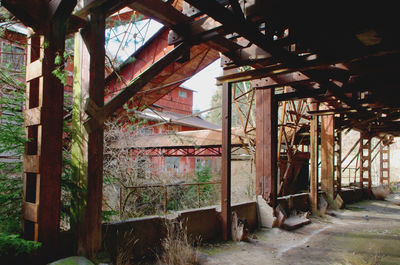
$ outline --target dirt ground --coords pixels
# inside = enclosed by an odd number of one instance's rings
[[[346,206],[344,210],[339,210],[320,218],[312,218],[312,223],[293,231],[287,231],[276,228],[270,229],[262,229],[254,234],[254,238],[247,242],[231,242],[201,248],[200,260],[203,265],[242,264],[246,265],[263,264],[319,264],[332,264],[336,265],[343,264],[359,265],[370,264],[387,264],[400,265],[400,205],[400,193],[391,194],[385,201],[364,201]]]

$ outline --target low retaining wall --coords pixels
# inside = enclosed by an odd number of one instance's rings
[[[340,192],[339,193],[344,203],[344,204],[348,204],[357,202],[362,200],[367,199],[367,197],[366,193],[363,189],[355,187],[353,188],[342,188]]]
[[[131,232],[137,241],[134,248],[133,257],[140,259],[148,257],[153,257],[158,253],[161,248],[161,244],[166,235],[166,223],[169,221],[181,221],[186,228],[188,235],[194,239],[200,238],[202,242],[213,242],[221,240],[221,230],[220,211],[215,207],[205,207],[207,208],[192,209],[178,212],[177,217],[171,219],[161,216],[153,216],[131,219],[117,222],[103,223],[103,248],[113,256],[117,254],[118,245],[123,241],[123,237],[126,232]],[[231,210],[237,212],[239,218],[246,219],[249,226],[250,231],[254,230],[258,227],[257,210],[257,206],[256,202],[252,201],[243,203],[233,204]]]
[[[290,195],[279,197],[277,198],[278,204],[280,204],[282,208],[286,211],[285,212],[289,214],[291,211],[296,210],[306,212],[311,210],[310,202],[309,197],[309,193],[301,193],[299,194]]]

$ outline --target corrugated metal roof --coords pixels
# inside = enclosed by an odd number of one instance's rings
[[[157,148],[180,147],[202,147],[221,146],[222,142],[222,131],[204,130],[198,130],[196,131],[191,131],[179,132],[172,134],[164,134],[141,136],[137,136],[132,139],[132,148]],[[248,141],[244,135],[232,134],[232,146],[238,146],[248,143]]]

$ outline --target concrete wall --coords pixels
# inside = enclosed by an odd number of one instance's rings
[[[282,206],[288,215],[289,213],[290,215],[291,211],[296,210],[306,212],[311,210],[309,197],[309,193],[301,193],[299,194],[290,195],[286,196],[278,197],[278,204]]]
[[[362,200],[367,198],[365,197],[367,197],[363,189],[359,188],[354,188],[348,189],[344,188],[340,191],[340,195],[344,203],[347,204],[357,202]]]
[[[121,244],[124,233],[129,232],[138,240],[135,245],[133,255],[136,259],[140,259],[148,257],[153,257],[161,248],[161,244],[166,235],[166,223],[169,221],[181,221],[186,228],[188,235],[193,239],[201,238],[201,242],[213,242],[221,240],[221,232],[220,211],[215,207],[205,207],[207,208],[192,209],[178,212],[177,217],[170,219],[159,216],[152,216],[140,218],[135,218],[123,221],[107,223],[103,223],[103,248],[113,256],[117,253],[118,244]],[[257,210],[257,205],[255,201],[232,204],[232,211],[237,211],[239,218],[246,219],[250,231],[254,230],[258,227]]]

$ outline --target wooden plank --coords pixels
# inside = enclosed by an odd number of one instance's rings
[[[38,155],[25,155],[24,158],[23,164],[24,172],[27,173],[39,173],[40,171],[40,156]]]
[[[26,81],[28,82],[43,75],[43,65],[41,59],[39,59],[27,65],[26,68]]]
[[[137,0],[79,0],[78,2],[77,9],[74,15],[83,18],[85,18],[89,15],[91,10],[94,9],[99,8],[103,13],[104,11],[106,16],[110,15],[115,12],[124,7],[136,1]]]
[[[222,240],[229,240],[231,236],[231,122],[232,90],[232,83],[228,83],[224,84],[222,94],[222,144],[221,169],[222,173],[221,186],[221,212],[222,234]]]
[[[143,14],[159,22],[168,27],[172,27],[178,24],[184,24],[189,22],[190,18],[180,12],[175,8],[168,3],[161,0],[137,0],[129,6],[134,10],[138,11]]]
[[[30,27],[38,31],[46,16],[42,15],[47,13],[45,1],[37,0],[26,1],[22,0],[3,0],[2,5],[21,21],[25,25]]]
[[[23,202],[22,205],[22,215],[25,220],[28,220],[32,222],[37,223],[38,221],[39,205],[34,203],[27,202]]]
[[[38,108],[26,109],[23,111],[24,117],[24,125],[25,127],[30,126],[39,125],[41,122],[41,113],[42,111],[40,107],[36,107]]]

